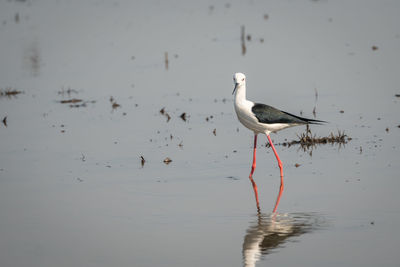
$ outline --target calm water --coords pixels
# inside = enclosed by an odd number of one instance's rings
[[[400,163],[399,93],[400,43],[400,4],[395,1],[226,1],[78,1],[10,1],[0,2],[0,88],[3,92],[9,88],[22,91],[20,95],[0,98],[0,120],[7,118],[0,126],[0,266],[277,266],[398,266],[400,239],[399,177]],[[343,129],[353,140],[344,146],[322,145],[305,152],[297,147],[276,146],[284,165],[285,187],[277,215],[271,214],[279,188],[279,170],[272,151],[264,146],[265,137],[260,136],[255,177],[258,186],[262,213],[258,215],[249,178],[252,150],[252,133],[240,125],[233,112],[232,91],[232,76],[235,71],[247,74],[248,98],[297,114],[312,118],[314,107],[317,119],[329,121],[325,126],[313,126],[312,132],[322,137]],[[295,139],[305,128],[299,127],[285,130],[271,137],[277,143]],[[241,26],[245,29],[245,55],[241,45]],[[60,102],[72,99],[83,100],[72,104]],[[173,161],[167,165],[162,162],[168,157]],[[186,112],[186,122],[179,117]]]

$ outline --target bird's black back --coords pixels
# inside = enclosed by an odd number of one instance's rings
[[[271,106],[259,103],[255,103],[252,109],[253,114],[254,114],[260,123],[265,123],[270,124],[277,123],[310,124],[318,124],[326,122],[324,121],[310,119],[297,116],[284,111],[279,110]]]

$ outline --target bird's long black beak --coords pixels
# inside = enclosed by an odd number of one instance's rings
[[[239,84],[240,83],[235,83],[235,86],[233,90],[232,95],[234,94]]]

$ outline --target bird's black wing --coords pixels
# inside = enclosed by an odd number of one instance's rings
[[[260,123],[266,123],[270,124],[277,123],[283,123],[304,124],[317,124],[324,123],[324,121],[309,119],[301,117],[282,111],[270,106],[263,104],[257,103],[252,107],[252,111]]]

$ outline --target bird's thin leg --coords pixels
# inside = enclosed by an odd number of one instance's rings
[[[255,182],[252,177],[255,169],[256,167],[256,152],[257,138],[257,134],[255,134],[254,137],[254,142],[253,157],[253,161],[250,176],[249,174],[249,178],[252,184],[256,200],[257,208],[258,212],[260,212],[259,202],[258,195],[258,191],[257,186]]]
[[[279,204],[280,199],[284,188],[283,173],[282,167],[282,163],[273,144],[271,139],[269,135],[267,133],[267,137],[273,151],[277,159],[280,170],[280,179],[281,177],[280,189],[275,205],[273,212],[275,213]]]
[[[250,176],[251,178],[253,174],[256,167],[256,152],[257,138],[257,134],[255,134],[254,139],[254,143],[253,156],[253,160]]]

